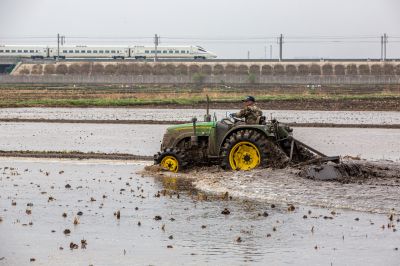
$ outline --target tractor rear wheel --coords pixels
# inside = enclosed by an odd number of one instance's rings
[[[285,153],[270,140],[267,139],[265,135],[254,130],[241,130],[232,134],[230,137],[225,140],[221,150],[222,161],[221,166],[226,169],[233,170],[250,170],[260,166],[266,166],[281,167],[286,165],[289,160]]]
[[[177,172],[183,169],[184,169],[187,164],[184,152],[178,149],[170,149],[168,148],[161,152],[159,152],[155,155],[154,156],[154,162],[155,164],[159,164],[164,170],[167,170],[173,172]]]

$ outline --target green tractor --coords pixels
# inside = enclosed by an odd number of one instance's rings
[[[154,155],[154,162],[166,170],[177,172],[189,166],[207,164],[205,165],[218,164],[228,170],[250,170],[260,166],[281,168],[291,163],[296,164],[311,161],[316,159],[326,161],[338,160],[338,157],[328,157],[314,149],[293,138],[292,134],[293,130],[289,126],[282,124],[275,120],[266,121],[264,116],[259,117],[256,124],[247,124],[243,121],[237,118],[227,116],[218,122],[215,116],[212,122],[207,104],[207,114],[205,115],[204,122],[198,122],[196,118],[192,118],[192,123],[188,123],[172,126],[167,129],[162,141],[160,152]]]

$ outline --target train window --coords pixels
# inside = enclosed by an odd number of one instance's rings
[[[67,50],[63,50],[63,53],[67,53],[68,51]]]
[[[30,50],[30,53],[34,53],[34,50]]]
[[[115,53],[116,51],[115,50],[111,50],[111,53]]]
[[[15,53],[16,51],[17,50],[12,50],[12,53]]]
[[[87,50],[87,53],[92,53],[92,51],[91,50]]]
[[[119,49],[117,52],[118,53],[120,53]]]
[[[3,53],[4,51],[5,50],[0,50],[0,53]]]
[[[179,53],[178,49],[177,51],[176,49],[175,53]]]
[[[148,54],[149,52],[149,50],[145,50],[145,53]]]
[[[105,54],[106,52],[107,54],[111,52],[109,50],[105,50]]]
[[[169,51],[166,50],[164,50],[163,53],[165,54]]]
[[[85,50],[81,50],[81,53],[85,53]]]
[[[73,53],[73,50],[69,50],[69,53]]]
[[[24,50],[24,53],[28,53],[28,50]]]
[[[189,51],[186,51],[187,54],[189,54]]]
[[[103,50],[99,50],[99,53],[104,53],[104,51]]]
[[[155,53],[155,50],[152,50],[151,53]]]
[[[98,51],[96,50],[94,50],[93,53],[98,53]]]
[[[79,50],[75,50],[75,53],[79,53]]]
[[[6,50],[6,53],[9,53],[10,51],[11,50]]]
[[[174,52],[171,50],[168,52],[171,54]]]
[[[34,52],[38,53],[40,51],[37,50]]]
[[[18,53],[22,53],[22,50],[18,50]]]
[[[185,54],[185,51],[183,50],[181,50],[181,53]]]

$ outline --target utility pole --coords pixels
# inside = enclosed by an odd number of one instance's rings
[[[272,59],[272,45],[270,45],[270,59]]]
[[[154,39],[155,51],[154,62],[158,61],[157,60],[157,55],[158,57],[157,52],[158,54],[157,49],[157,48],[159,44],[159,38],[160,38],[156,33]]]
[[[384,56],[383,61],[386,61],[387,55],[387,50],[388,36],[385,32],[384,34],[383,40],[384,44],[384,54],[383,54]]]
[[[59,59],[60,55],[60,44],[63,45],[65,44],[65,36],[60,36],[59,32],[57,35],[57,60]]]
[[[282,55],[283,51],[282,52],[283,48],[283,35],[281,34],[279,38],[279,61],[282,61],[283,57]]]
[[[381,58],[380,56],[381,60],[382,62],[383,60],[383,48],[384,38],[385,37],[381,36]]]
[[[250,51],[248,51],[247,54],[247,59],[250,59]]]

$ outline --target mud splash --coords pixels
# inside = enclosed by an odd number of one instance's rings
[[[147,172],[153,175],[169,176],[173,175],[179,178],[189,178],[193,180],[193,186],[202,192],[220,195],[227,193],[232,196],[279,205],[294,204],[327,208],[335,208],[378,213],[393,213],[400,214],[400,164],[389,162],[374,162],[351,160],[346,160],[335,168],[341,175],[329,180],[321,178],[310,179],[304,174],[307,169],[311,167],[317,168],[317,166],[308,166],[304,168],[266,169],[258,169],[248,172],[226,172],[218,167],[200,168],[190,170],[184,173],[174,174],[163,172],[157,172],[156,168],[151,168],[151,173],[147,167]]]

